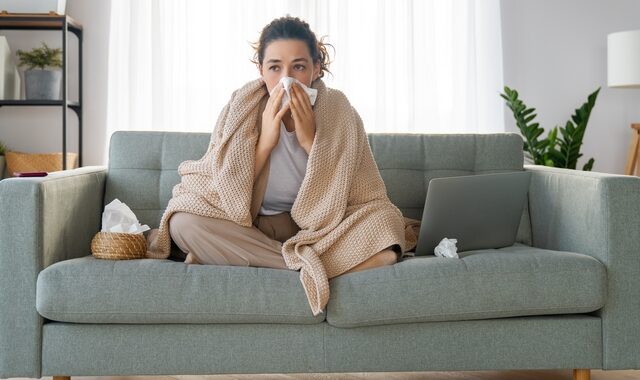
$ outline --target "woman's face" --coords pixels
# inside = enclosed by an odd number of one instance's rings
[[[281,39],[270,42],[265,49],[263,63],[259,68],[262,78],[267,86],[269,93],[277,85],[281,78],[287,76],[295,78],[310,88],[312,81],[318,78],[320,71],[320,63],[313,64],[309,49],[305,42],[301,40],[291,39]]]

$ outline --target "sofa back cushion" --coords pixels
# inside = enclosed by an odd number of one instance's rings
[[[421,220],[429,182],[432,178],[505,172],[523,169],[522,138],[515,134],[368,134],[370,145],[377,165],[385,184],[390,199],[402,212],[404,216]]]
[[[385,184],[390,199],[408,218],[421,219],[428,184],[431,178],[523,170],[523,142],[519,135],[510,133],[494,134],[404,134],[370,133],[368,139],[377,165]],[[112,135],[109,153],[109,172],[106,185],[105,204],[117,198],[131,208],[142,224],[148,224],[151,228],[156,228],[172,194],[172,188],[181,180],[176,170],[181,161],[201,158],[209,145],[210,133],[144,132],[119,131]],[[530,240],[529,214],[525,211],[517,240],[526,243]]]

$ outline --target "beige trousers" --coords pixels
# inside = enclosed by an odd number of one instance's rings
[[[258,216],[251,228],[238,225],[232,221],[205,217],[183,212],[179,212],[172,215],[169,221],[169,228],[171,237],[178,247],[187,254],[185,264],[207,264],[261,267],[287,269],[286,265],[281,253],[282,243],[297,233],[300,229],[293,220],[288,212],[282,214]]]

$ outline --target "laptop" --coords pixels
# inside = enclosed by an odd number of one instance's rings
[[[434,249],[443,238],[457,239],[457,252],[473,250],[506,247],[514,244],[527,196],[531,173],[524,171],[439,178],[432,179],[429,183],[415,255],[434,255]]]

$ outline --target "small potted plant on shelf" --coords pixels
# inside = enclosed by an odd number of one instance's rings
[[[19,66],[29,66],[25,73],[25,87],[26,99],[31,100],[60,100],[60,93],[62,77],[62,71],[54,69],[62,67],[62,48],[51,49],[43,42],[40,48],[35,48],[28,52],[17,50],[17,54],[19,58]]]

